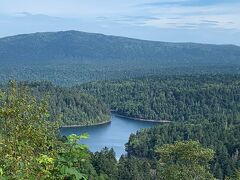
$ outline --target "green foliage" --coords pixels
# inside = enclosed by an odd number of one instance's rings
[[[174,123],[163,125],[157,126],[153,128],[146,130],[140,131],[134,135],[130,135],[129,141],[126,145],[126,149],[129,155],[134,156],[151,159],[151,160],[156,161],[159,157],[158,153],[155,152],[156,148],[165,144],[171,144],[177,141],[183,141],[192,140],[199,141],[205,147],[213,149],[216,153],[214,158],[211,162],[211,173],[215,175],[218,179],[223,179],[227,176],[232,176],[235,170],[240,168],[239,154],[239,150],[240,134],[239,135],[240,128],[240,124],[227,125],[226,121],[221,121],[221,118],[217,117],[214,121],[218,120],[218,123],[209,123],[207,122],[199,124],[181,123]]]
[[[77,88],[89,93],[100,99],[107,104],[108,104],[111,109],[116,111],[119,114],[131,117],[147,119],[177,121],[204,121],[206,120],[211,121],[217,116],[221,117],[232,116],[229,120],[234,121],[240,118],[240,99],[239,92],[240,84],[239,75],[201,75],[197,76],[174,76],[152,77],[148,77],[136,79],[117,81],[108,81],[84,84]]]
[[[239,87],[240,89],[239,75],[193,75],[189,76],[175,76],[149,77],[127,80],[98,82],[88,83],[75,88],[80,89],[95,96],[107,104],[119,114],[132,117],[147,119],[164,120],[176,121],[184,123],[171,123],[168,125],[160,126],[140,132],[135,135],[131,135],[129,141],[126,146],[127,151],[129,155],[143,158],[147,158],[155,162],[158,156],[155,151],[156,147],[166,144],[170,144],[178,140],[198,140],[206,147],[212,148],[216,151],[216,155],[211,163],[211,173],[218,178],[222,179],[233,174],[235,170],[240,167],[238,151],[239,147],[240,138],[238,134],[240,117],[240,104]]]
[[[184,43],[170,43],[146,41],[88,33],[72,31],[66,31],[68,32],[39,33],[9,37],[0,39],[0,81],[7,81],[11,79],[34,81],[35,80],[48,80],[60,85],[67,85],[69,86],[85,82],[100,80],[104,80],[128,78],[150,75],[178,74],[221,73],[239,73],[239,65],[240,47],[229,45],[215,45]]]
[[[107,107],[100,101],[95,98],[91,95],[84,93],[80,91],[69,88],[65,88],[56,86],[49,82],[31,82],[33,83],[26,82],[22,82],[17,84],[23,88],[28,88],[37,99],[46,99],[48,103],[48,110],[50,115],[49,120],[54,121],[58,120],[61,121],[61,125],[65,126],[78,125],[90,125],[99,123],[109,121],[110,117],[110,113]],[[4,85],[1,89],[5,89]]]
[[[201,76],[161,77],[152,77],[110,82],[102,82],[90,83],[70,88],[63,88],[45,82],[37,83],[19,83],[11,82],[8,88],[2,87],[3,92],[0,92],[0,179],[71,179],[76,180],[87,179],[91,180],[124,179],[143,180],[164,179],[214,179],[213,175],[220,179],[228,178],[235,179],[239,178],[239,174],[236,170],[240,168],[239,154],[240,140],[240,116],[239,75],[202,75]],[[120,158],[119,162],[116,161],[114,150],[106,148],[99,152],[90,153],[85,145],[80,144],[81,140],[89,137],[85,134],[79,136],[72,135],[60,141],[58,132],[59,128],[58,117],[67,125],[89,125],[109,120],[109,110],[102,102],[103,100],[112,109],[121,114],[141,118],[177,121],[155,127],[147,130],[143,130],[131,135],[126,145],[127,155]],[[41,100],[48,94],[48,100]],[[213,149],[216,153],[213,158]]]
[[[3,97],[1,99],[0,103],[1,107],[0,112],[0,138],[1,136],[0,163],[4,176],[10,176],[14,179],[21,179],[37,177],[42,177],[40,162],[38,165],[38,159],[44,155],[48,157],[55,157],[58,152],[58,147],[60,143],[57,138],[57,133],[58,127],[56,123],[51,123],[47,121],[48,117],[47,105],[45,101],[37,102],[36,98],[32,97],[27,90],[22,89],[18,89],[15,82],[11,82],[10,87]]]
[[[147,160],[140,159],[135,157],[127,157],[121,156],[118,166],[118,179],[121,180],[127,180],[125,179],[134,180],[148,180],[155,179],[155,177],[154,173],[151,173],[151,166]]]
[[[234,174],[232,176],[224,178],[227,180],[240,180],[240,171],[238,170],[236,170]]]
[[[92,163],[96,171],[99,176],[105,176],[105,179],[114,180],[118,179],[117,178],[118,169],[117,168],[117,161],[115,157],[115,153],[113,149],[104,148],[99,152],[94,153],[92,160]]]
[[[50,122],[49,120],[48,107],[46,101],[41,101],[32,96],[29,90],[17,86],[16,82],[10,82],[9,87],[5,93],[1,93],[0,106],[0,178],[2,179],[65,179],[69,178],[78,180],[85,179],[79,164],[85,162],[89,156],[87,147],[77,142],[81,139],[89,137],[86,134],[78,136],[74,135],[69,136],[66,142],[60,141],[58,133],[59,127],[57,122]]]
[[[203,148],[199,142],[194,141],[182,142],[178,141],[173,144],[166,144],[156,150],[160,154],[160,159],[158,175],[158,179],[169,180],[176,180],[181,179],[188,180],[197,179],[201,180],[210,179],[216,179],[209,172],[209,166],[208,162],[213,159],[214,155],[214,151],[210,149]]]
[[[73,134],[67,137],[67,140],[64,147],[59,154],[59,155],[56,160],[56,172],[54,172],[57,177],[63,179],[63,178],[67,178],[79,180],[82,179],[86,179],[84,175],[80,172],[81,170],[81,164],[88,160],[89,156],[88,150],[87,146],[80,144],[79,145],[79,140],[88,138],[88,135],[84,134],[78,136]]]

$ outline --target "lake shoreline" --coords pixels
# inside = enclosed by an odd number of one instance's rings
[[[129,136],[134,133],[142,129],[145,129],[153,127],[159,125],[156,123],[148,122],[144,122],[131,120],[126,118],[126,119],[118,117],[113,113],[112,114],[111,119],[111,123],[110,124],[94,126],[85,127],[73,128],[61,128],[60,132],[62,136],[68,136],[72,134],[80,135],[81,134],[86,133],[90,136],[87,140],[83,139],[80,143],[86,144],[91,152],[97,152],[101,151],[104,147],[113,148],[116,154],[116,158],[118,159],[122,156],[121,155],[126,153],[124,144],[129,141]]]
[[[164,120],[159,120],[147,119],[132,117],[127,116],[123,115],[120,114],[115,111],[111,111],[113,115],[114,115],[121,118],[125,118],[131,120],[140,121],[147,122],[162,123],[169,123],[172,121]],[[109,120],[107,121],[101,122],[89,125],[64,125],[60,127],[63,128],[73,128],[84,127],[88,127],[102,125],[106,124],[111,123],[111,120]]]
[[[106,124],[111,123],[111,120],[109,120],[107,121],[101,122],[89,125],[64,125],[60,127],[63,128],[73,128],[84,127],[88,127],[102,125]]]
[[[151,122],[158,123],[169,123],[172,121],[164,120],[160,120],[146,119],[141,118],[131,117],[123,115],[120,114],[115,111],[112,111],[113,114],[118,117],[123,118],[124,118],[137,121]]]

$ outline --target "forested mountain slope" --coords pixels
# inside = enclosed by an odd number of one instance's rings
[[[113,63],[117,61],[121,61],[126,63],[127,60],[134,61],[133,60],[164,64],[167,63],[174,65],[181,64],[223,64],[227,63],[232,64],[239,64],[240,48],[232,45],[213,45],[205,44],[183,43],[171,43],[148,41],[112,36],[108,36],[100,34],[88,33],[73,31],[65,31],[67,32],[40,33],[21,35],[10,37],[0,39],[0,55],[1,59],[10,62],[30,62],[34,63],[39,62],[46,62],[53,61],[58,62],[71,60],[84,61],[100,61]]]
[[[240,61],[240,47],[232,45],[216,45],[188,43],[173,43],[150,41],[141,40],[98,34],[73,31],[66,31],[64,32],[38,33],[21,35],[3,38],[0,39],[0,76],[2,81],[14,78],[20,80],[50,80],[59,84],[70,85],[95,80],[117,79],[147,75],[152,74],[159,74],[200,73],[215,73],[222,72],[239,73]]]
[[[111,109],[122,115],[138,118],[149,119],[175,121],[204,121],[205,118],[210,119],[216,115],[224,117],[230,114],[234,117],[240,117],[240,96],[239,92],[240,86],[240,79],[239,75],[202,75],[198,76],[165,76],[161,77],[157,76],[133,79],[129,80],[112,81],[96,82],[84,84],[75,88],[91,94],[105,102]]]
[[[158,162],[156,160],[160,158],[156,150],[159,146],[166,144],[170,144],[176,141],[182,140],[186,141],[193,140],[199,141],[204,147],[207,147],[212,149],[216,152],[215,157],[211,163],[211,172],[219,179],[224,179],[228,176],[232,176],[240,167],[240,158],[239,154],[240,146],[240,133],[239,135],[240,127],[239,120],[233,124],[228,124],[228,119],[231,119],[231,117],[222,117],[220,116],[214,119],[218,122],[212,123],[208,123],[212,120],[206,118],[205,121],[198,124],[182,123],[173,123],[157,126],[153,128],[146,130],[141,131],[135,134],[136,135],[131,135],[129,141],[126,145],[126,149],[130,157],[132,156],[140,158],[144,158],[150,159],[154,162]]]
[[[35,96],[39,99],[46,99],[49,104],[50,121],[54,121],[59,120],[62,124],[60,125],[64,126],[79,125],[79,126],[86,125],[92,125],[105,122],[110,120],[110,112],[104,103],[103,103],[91,95],[80,91],[73,90],[69,88],[65,88],[58,86],[54,85],[49,82],[21,82],[17,85],[23,89],[28,88],[33,94]],[[2,85],[1,89],[5,89],[7,85]]]

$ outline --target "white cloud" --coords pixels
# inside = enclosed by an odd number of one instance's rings
[[[174,41],[172,40],[181,41],[185,39],[190,42],[196,37],[200,41],[204,41],[199,38],[208,36],[207,40],[214,42],[232,42],[237,43],[240,39],[233,33],[240,32],[240,3],[226,3],[233,0],[212,0],[212,2],[226,2],[220,3],[190,6],[188,5],[170,4],[174,2],[200,1],[200,0],[124,0],[119,1],[113,0],[23,0],[0,0],[0,26],[5,28],[1,28],[0,36],[11,34],[26,33],[38,31],[51,31],[72,29],[96,32],[100,32],[109,34],[130,36],[139,38],[165,40]],[[153,2],[170,3],[169,5],[142,5],[148,3],[155,3]],[[179,36],[174,36],[170,33],[176,33]],[[194,34],[190,39],[189,34]],[[158,35],[160,31],[163,35]],[[214,37],[212,41],[210,36]],[[208,0],[201,0],[201,2],[206,1]]]
[[[240,19],[239,21],[240,13],[240,3],[238,4],[226,4],[203,6],[175,6],[171,7],[167,6],[159,6],[143,7],[139,8],[139,11],[142,11],[151,16],[158,17],[155,19],[144,20],[145,25],[149,26],[153,26],[161,28],[199,28],[199,26],[204,26],[209,27],[229,29],[234,29],[240,32]],[[211,21],[215,21],[218,23],[210,23],[202,22],[205,20]],[[193,25],[188,25],[191,23]]]

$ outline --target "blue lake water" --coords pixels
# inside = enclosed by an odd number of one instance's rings
[[[112,122],[107,124],[100,125],[87,127],[62,128],[61,131],[63,135],[77,134],[78,135],[84,133],[88,133],[90,137],[88,138],[90,139],[83,140],[80,142],[89,146],[90,150],[93,152],[99,151],[103,148],[106,147],[113,148],[116,153],[116,157],[119,158],[121,155],[126,153],[125,150],[125,143],[127,143],[130,135],[131,133],[135,133],[138,130],[145,128],[148,128],[156,125],[159,123],[132,120],[127,118],[117,117],[116,115],[112,114],[111,118]]]

